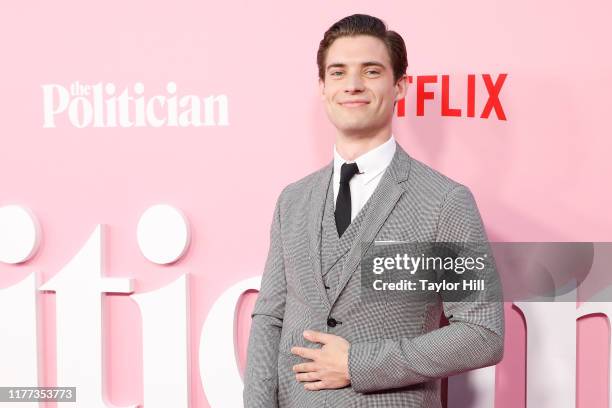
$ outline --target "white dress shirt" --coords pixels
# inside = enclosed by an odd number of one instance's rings
[[[386,142],[367,152],[352,161],[347,161],[341,157],[334,144],[334,161],[333,178],[334,200],[334,209],[338,194],[340,181],[340,172],[342,164],[356,162],[360,173],[353,176],[349,183],[351,194],[351,221],[353,220],[370,197],[380,181],[385,170],[392,160],[396,150],[396,143],[393,135]]]

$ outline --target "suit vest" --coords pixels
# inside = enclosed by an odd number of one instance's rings
[[[339,239],[334,214],[334,201],[333,178],[331,176],[328,186],[324,211],[322,219],[320,255],[321,259],[321,271],[328,299],[332,301],[338,286],[340,277],[346,258],[361,227],[364,218],[370,204],[371,200],[367,201]]]

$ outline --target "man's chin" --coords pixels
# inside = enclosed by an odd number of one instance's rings
[[[365,123],[361,120],[353,120],[355,121],[348,120],[344,120],[339,122],[335,123],[337,129],[343,132],[362,132],[373,127],[369,123]]]
[[[367,126],[361,126],[357,127],[356,126],[352,127],[341,127],[343,128],[338,127],[337,129],[344,135],[350,137],[361,137],[368,136],[372,133],[372,128]]]

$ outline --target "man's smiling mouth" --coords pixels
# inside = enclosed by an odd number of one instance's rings
[[[355,100],[351,101],[341,102],[340,103],[341,106],[351,108],[364,106],[370,103],[368,102],[370,101],[360,100]]]

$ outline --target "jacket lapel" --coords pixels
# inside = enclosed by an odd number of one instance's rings
[[[326,201],[326,197],[333,170],[333,160],[319,174],[313,185],[310,197],[310,203],[308,211],[308,227],[309,255],[312,266],[312,270],[315,286],[321,299],[327,310],[331,307],[324,285],[321,270],[320,248],[321,242],[321,229],[323,212]]]
[[[411,161],[410,156],[397,144],[395,154],[389,166],[383,175],[371,198],[372,202],[370,204],[360,229],[357,235],[354,239],[342,271],[337,289],[331,301],[331,306],[335,303],[338,297],[361,261],[362,251],[362,242],[364,245],[363,252],[365,253],[374,240],[378,232],[397,203],[404,190],[399,184],[408,179]]]

